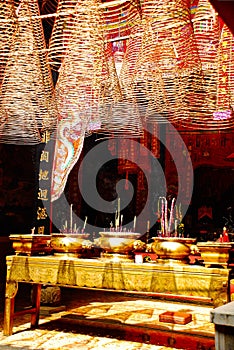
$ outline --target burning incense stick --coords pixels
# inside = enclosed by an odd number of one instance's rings
[[[87,216],[85,216],[85,221],[84,222],[83,229],[84,231],[87,223]]]

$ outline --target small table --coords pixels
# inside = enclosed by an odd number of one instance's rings
[[[41,288],[43,284],[69,287],[132,292],[135,294],[142,293],[145,295],[172,300],[191,302],[208,303],[216,307],[224,304],[230,300],[229,295],[229,269],[213,268],[208,268],[197,265],[172,265],[168,263],[160,264],[155,262],[139,264],[129,261],[117,261],[105,259],[83,259],[71,257],[57,256],[14,256],[6,256],[7,269],[5,303],[4,320],[4,326],[3,333],[8,336],[12,334],[13,326],[13,320],[17,315],[21,315],[27,313],[31,313],[31,327],[37,327],[39,320]],[[33,288],[32,307],[28,309],[16,312],[14,310],[14,304],[19,282],[32,284]]]

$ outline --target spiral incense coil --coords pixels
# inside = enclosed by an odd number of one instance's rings
[[[164,122],[173,121],[186,117],[188,113],[187,105],[185,102],[187,84],[184,77],[190,74],[192,70],[199,72],[200,67],[198,54],[193,43],[192,28],[189,9],[186,1],[168,1],[162,3],[158,1],[143,1],[141,8],[142,20],[132,28],[124,59],[120,76],[120,81],[122,89],[128,94],[132,94],[137,100],[141,117],[148,122]]]
[[[233,106],[231,85],[233,84],[231,80],[232,61],[233,57],[232,47],[233,36],[228,28],[222,29],[218,16],[209,2],[205,0],[200,0],[193,18],[194,37],[201,63],[201,75],[203,83],[188,100],[189,106],[189,117],[184,119],[181,125],[186,128],[201,129],[214,129],[212,130],[232,128],[234,124],[234,118],[231,105]]]
[[[162,31],[171,29],[181,25],[185,22],[189,23],[190,13],[187,0],[168,0],[164,1],[158,0],[146,0],[141,4],[142,15],[142,19],[152,22],[156,22],[158,31]]]
[[[197,94],[195,104],[191,104],[190,108],[194,124],[198,123],[201,126],[204,122],[204,126],[212,123],[212,113],[215,107],[217,76],[218,46],[220,31],[219,22],[218,18],[209,2],[202,0],[198,4],[193,20],[193,24],[195,41],[201,62],[203,78],[203,87]]]
[[[15,21],[15,16],[14,1],[12,0],[8,0],[1,4],[0,11],[0,83],[2,83],[9,54],[13,36],[14,35]]]
[[[234,81],[233,76],[234,70],[233,66],[234,60],[234,44],[233,35],[227,26],[223,25],[221,32],[218,50],[218,57],[219,55],[218,64],[218,68],[217,66],[218,71],[216,103],[216,109],[215,107],[216,112],[223,111],[228,111],[233,105],[234,100],[233,99],[234,87],[233,85]]]
[[[233,36],[229,29],[224,25],[208,0],[199,0],[193,12],[187,0],[146,0],[142,2],[138,0],[39,0],[41,14],[37,0],[5,0],[0,7],[0,98],[0,142],[33,143],[41,142],[41,134],[46,130],[54,131],[57,121],[70,124],[69,129],[74,138],[92,133],[98,132],[113,136],[120,136],[126,133],[137,137],[141,136],[144,123],[169,122],[181,128],[224,130],[233,127],[234,80],[233,76]],[[52,30],[50,40],[46,46],[42,25],[42,19],[48,22]],[[57,79],[55,94],[51,74],[51,68]]]
[[[61,65],[59,69],[59,75],[56,87],[56,94],[60,116],[60,118],[65,120],[69,119],[69,114],[74,116],[74,111],[87,125],[86,135],[93,131],[106,134],[135,133],[138,137],[141,133],[142,125],[137,113],[137,106],[133,99],[129,96],[125,97],[121,90],[116,70],[114,58],[110,44],[106,39],[108,35],[104,31],[105,23],[102,8],[99,1],[88,0],[90,1],[80,1],[73,9],[73,14],[69,16],[66,21],[66,28],[68,28],[68,34],[65,38],[65,32],[61,33],[56,29],[62,27],[60,18],[56,17],[49,50],[50,58],[61,57]],[[65,10],[66,2],[62,1],[58,6],[58,10]],[[61,40],[66,40],[66,44],[62,47]],[[59,56],[61,52],[64,56]]]
[[[107,40],[118,40],[121,38],[127,39],[131,32],[131,30],[135,23],[141,20],[141,5],[139,0],[134,1],[130,1],[103,1],[100,6],[103,10],[104,22],[104,30]]]
[[[127,135],[131,137],[139,137],[142,135],[143,129],[142,123],[137,102],[133,94],[125,94],[125,91],[121,89],[116,70],[115,65],[115,61],[113,61],[113,56],[110,44],[107,44],[108,49],[105,50],[106,58],[105,62],[107,62],[106,69],[107,67],[107,81],[108,83],[100,99],[99,113],[101,125],[100,126],[100,132],[106,135],[113,136],[117,137],[123,135]]]
[[[102,21],[100,23],[100,28],[106,40],[110,41],[112,40],[118,40],[122,37],[126,38],[129,34],[132,26],[135,21],[138,20],[140,11],[140,5],[127,1],[117,2],[113,1],[105,2],[97,1],[99,16],[103,17],[98,19]],[[67,1],[69,0],[58,0],[57,11],[51,39],[50,42],[50,46],[49,55],[50,63],[53,69],[58,70],[64,57],[71,32],[72,34],[74,23],[74,16],[80,16],[79,12],[76,11],[76,7],[78,2],[77,0]],[[80,5],[85,4],[84,0]],[[82,24],[82,16],[80,19]]]
[[[99,108],[99,99],[101,91],[105,88],[106,82],[105,75],[102,75],[103,70],[108,71],[105,67],[106,62],[105,57],[104,41],[101,26],[102,25],[97,1],[90,0],[77,3],[74,13],[69,22],[69,33],[66,45],[64,49],[65,54],[59,71],[59,75],[56,87],[56,95],[61,119],[65,119],[69,118],[69,110],[79,114],[83,120],[89,121],[92,116],[96,116]],[[51,42],[56,43],[56,32],[53,32]],[[61,47],[58,44],[58,49]]]
[[[56,15],[54,19],[54,23],[51,37],[49,45],[49,50],[48,57],[50,64],[51,68],[56,71],[59,69],[65,55],[69,40],[71,35],[74,30],[74,25],[76,13],[75,8],[76,8],[77,0],[68,1],[66,0],[58,0]]]
[[[53,91],[53,84],[46,56],[42,27],[41,22],[38,18],[39,11],[37,1],[21,1],[15,12],[15,18],[14,22],[10,21],[11,46],[9,47],[7,63],[5,69],[0,92],[1,108],[1,112],[0,119],[5,121],[0,129],[0,141],[6,143],[33,144],[41,142],[41,134],[46,130],[53,130],[56,124],[57,116],[57,111]]]

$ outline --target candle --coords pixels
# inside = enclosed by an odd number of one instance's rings
[[[120,224],[121,227],[123,224],[123,215],[121,215]]]
[[[73,213],[72,208],[73,204],[71,204],[70,207],[70,230],[72,231],[73,222],[72,221],[72,211]]]
[[[67,220],[65,220],[65,229],[67,229]]]
[[[134,233],[136,229],[136,216],[134,216],[133,230]]]

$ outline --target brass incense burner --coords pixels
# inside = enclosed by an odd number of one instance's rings
[[[97,240],[95,240],[96,245],[103,250],[103,252],[102,257],[109,258],[115,257],[126,259],[124,258],[131,259],[133,258],[131,254],[135,249],[134,244],[136,241],[137,243],[139,236],[140,238],[141,233],[130,232],[126,232],[122,231],[121,232],[115,231],[108,231],[104,232],[99,232],[100,236]],[[139,247],[139,244],[136,245]]]
[[[231,249],[234,247],[234,243],[232,242],[217,242],[209,241],[207,242],[199,242],[198,241],[197,246],[201,255],[201,257],[204,262],[205,266],[220,265],[223,267],[227,267],[229,262]]]
[[[57,254],[59,255],[63,254],[64,255],[69,256],[73,255],[77,257],[81,257],[87,250],[91,249],[93,245],[91,241],[87,240],[90,234],[88,233],[53,233],[51,236],[51,246],[55,255]]]
[[[157,261],[160,262],[166,262],[167,260],[171,260],[174,262],[187,263],[189,260],[189,256],[192,250],[191,248],[194,243],[195,245],[196,239],[192,238],[167,237],[153,237],[154,242],[151,245],[151,250],[156,254],[158,258]]]
[[[35,234],[13,234],[15,235],[10,235],[9,238],[12,242],[13,249],[15,250],[16,255],[26,255],[30,256],[33,255],[37,255],[50,254],[51,252],[51,236],[49,235]]]

